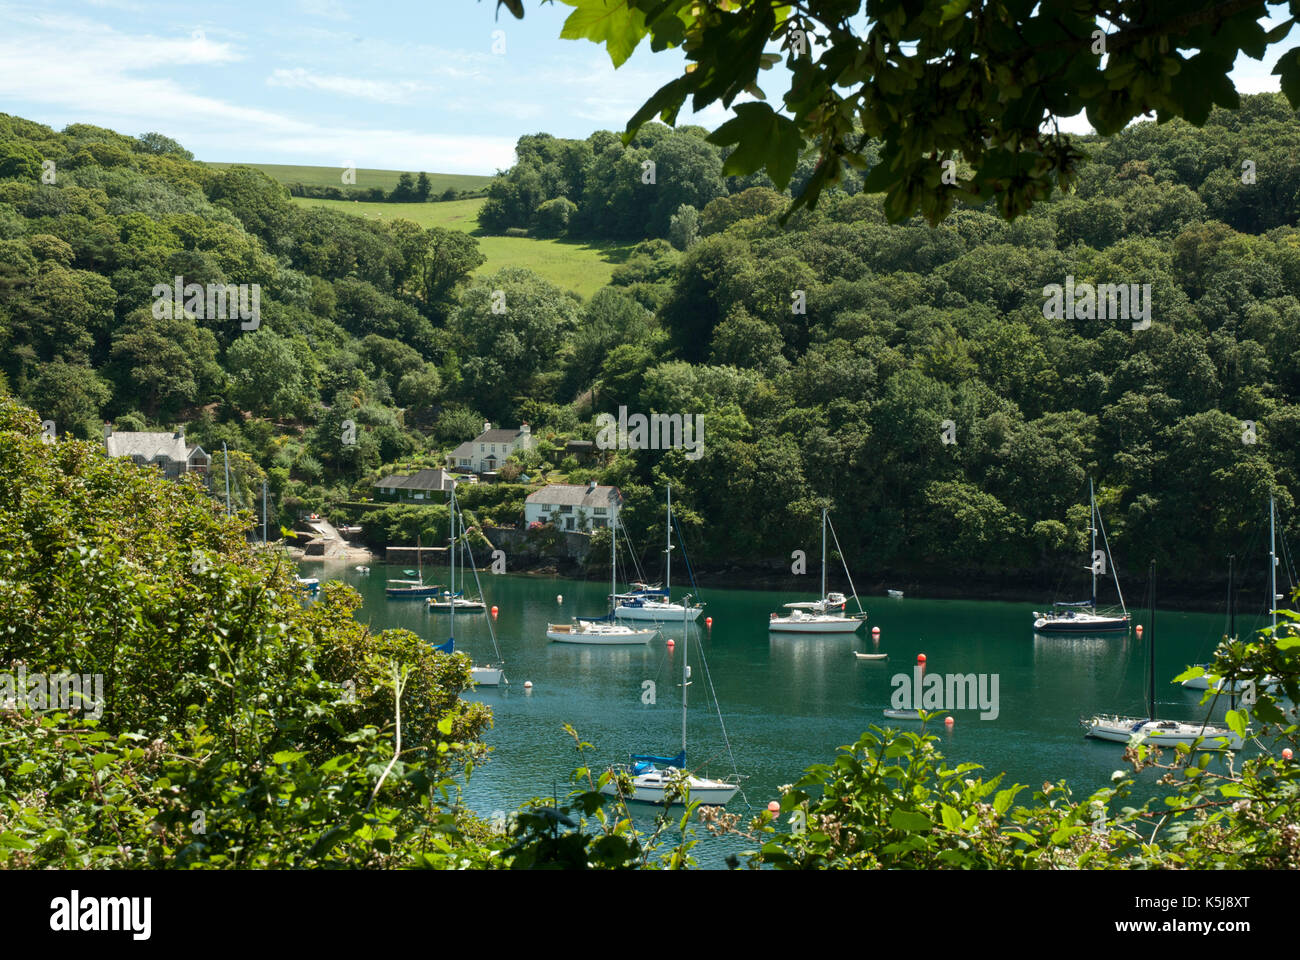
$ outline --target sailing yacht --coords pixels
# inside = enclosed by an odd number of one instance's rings
[[[676,756],[668,757],[645,754],[632,754],[630,767],[624,768],[632,777],[633,792],[623,799],[665,805],[684,804],[685,800],[674,786],[684,779],[689,791],[690,801],[709,805],[725,805],[738,791],[740,786],[725,781],[692,775],[686,769],[688,690],[691,674],[689,663],[689,643],[691,624],[688,608],[684,606],[682,620],[685,635],[682,650],[683,665],[682,682],[682,748]],[[618,782],[612,779],[600,789],[606,795],[620,796]]]
[[[1146,718],[1123,717],[1114,715],[1098,715],[1085,722],[1086,736],[1115,742],[1128,743],[1135,737],[1151,745],[1162,747],[1173,747],[1184,744],[1203,750],[1241,750],[1244,738],[1227,728],[1201,723],[1157,719],[1155,705],[1155,561],[1150,568],[1151,588],[1151,600],[1148,645],[1148,710]]]
[[[1097,561],[1096,538],[1101,522],[1100,514],[1096,505],[1093,481],[1089,478],[1090,516],[1092,593],[1090,601],[1056,602],[1050,612],[1034,612],[1034,630],[1039,633],[1077,633],[1090,634],[1128,631],[1130,619],[1125,607],[1118,579],[1118,574],[1111,557],[1105,531],[1101,527],[1106,558],[1114,578],[1122,612],[1120,616],[1097,612]]]
[[[822,510],[822,567],[821,600],[788,603],[783,606],[791,611],[787,616],[770,615],[768,632],[799,633],[854,633],[865,622],[867,615],[862,609],[854,588],[853,595],[861,613],[845,616],[846,597],[840,593],[826,593],[826,532],[829,521],[827,510]],[[831,532],[843,561],[843,553],[831,526]],[[845,571],[852,589],[851,576],[845,563]]]
[[[452,490],[451,538],[450,543],[450,588],[437,597],[430,597],[427,602],[429,609],[436,612],[453,611],[457,610],[471,612],[484,610],[485,606],[482,600],[468,599],[456,591],[456,564],[457,548],[455,494],[455,481],[453,481]],[[465,532],[462,528],[461,535],[465,537]]]
[[[673,622],[681,620],[695,621],[704,607],[701,603],[689,606],[671,601],[671,559],[673,547],[672,538],[671,483],[667,490],[667,529],[665,585],[661,587],[642,584],[633,585],[640,588],[629,593],[617,594],[613,597],[615,617],[622,619],[665,621]]]
[[[391,599],[416,599],[431,596],[437,593],[440,585],[434,584],[425,584],[423,580],[422,567],[422,545],[417,534],[417,571],[404,570],[408,577],[415,572],[419,579],[388,579],[386,587],[386,596]]]
[[[498,686],[503,682],[509,683],[504,677],[503,661],[490,617],[487,622],[496,655],[497,666],[471,666],[472,681],[478,686]],[[453,571],[452,576],[452,589],[454,592],[454,569],[458,514],[455,496],[456,481],[452,480],[450,500],[450,515]],[[454,624],[457,605],[453,604],[449,608],[450,616],[448,641],[434,648],[439,651],[450,654],[455,652]],[[479,603],[476,609],[485,610],[484,604]],[[477,583],[477,568],[474,569]]]
[[[611,532],[611,564],[610,611],[602,617],[596,618],[575,617],[569,624],[548,624],[546,636],[555,642],[595,645],[622,645],[647,643],[659,633],[658,628],[648,629],[636,629],[615,622],[614,599],[616,592],[616,559],[617,505],[611,508],[610,528]]]

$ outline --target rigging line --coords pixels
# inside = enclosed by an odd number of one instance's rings
[[[719,721],[727,751],[737,783],[738,788],[747,807],[752,807],[742,786],[738,767],[727,731],[707,660],[704,654],[702,636],[695,646],[699,651],[700,661],[704,667],[706,679]],[[689,557],[683,532],[674,514],[671,521],[678,534],[678,540],[691,582],[698,595],[702,592],[697,583]],[[687,623],[687,631],[696,625]]]
[[[862,606],[854,585],[847,565],[847,561],[833,526],[834,525],[827,516],[827,523],[835,543],[836,549],[839,554],[854,598],[859,608],[860,613],[866,613]]]
[[[472,551],[472,547],[467,532],[463,532],[463,541],[469,556],[471,569],[473,570],[479,602],[482,602],[484,596],[478,570]],[[498,662],[504,665],[504,660],[499,647],[492,622],[492,618],[486,604],[484,604],[485,619],[488,625],[490,634]],[[462,531],[464,531],[464,512],[457,510],[461,518]],[[454,604],[456,598],[452,597],[450,601]]]
[[[1110,550],[1107,536],[1100,510],[1098,508],[1096,515],[1098,526],[1103,536],[1103,542],[1106,552],[1107,557],[1110,561],[1111,567],[1121,607],[1127,614],[1127,611],[1119,581],[1117,565]]]
[[[627,551],[633,570],[637,579],[642,582],[647,582],[638,562],[638,552],[625,524],[620,515],[616,521],[619,527],[623,532]]]

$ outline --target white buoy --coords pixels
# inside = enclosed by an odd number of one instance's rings
[[[524,690],[531,690],[533,687],[533,683],[530,681],[525,681],[524,686]]]
[[[557,604],[561,604],[563,602],[563,598],[562,594],[557,594],[556,597],[556,602]]]

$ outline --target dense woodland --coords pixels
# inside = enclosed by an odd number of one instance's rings
[[[471,235],[404,222],[380,223],[292,204],[287,189],[255,170],[206,168],[164,135],[127,136],[81,124],[61,131],[0,115],[0,384],[68,436],[96,438],[105,419],[121,430],[181,425],[211,453],[228,443],[239,501],[249,507],[265,476],[282,520],[363,496],[383,468],[431,463],[491,421],[532,424],[541,450],[514,466],[523,474],[618,483],[632,505],[627,520],[638,540],[658,539],[663,481],[672,480],[693,556],[718,565],[764,557],[787,565],[792,548],[814,549],[820,506],[828,502],[855,570],[1052,580],[1083,565],[1087,478],[1093,475],[1121,570],[1158,558],[1165,582],[1202,583],[1249,548],[1272,489],[1286,518],[1300,489],[1300,121],[1280,96],[1256,95],[1198,129],[1183,122],[1136,124],[1112,139],[1081,138],[1089,157],[1075,190],[1009,223],[984,210],[960,207],[941,225],[887,223],[880,200],[846,183],[782,225],[786,202],[762,177],[722,178],[722,153],[696,129],[648,125],[628,147],[607,131],[580,141],[522,137],[517,165],[492,183],[479,221],[487,231],[639,242],[607,287],[585,302],[521,268],[471,276],[483,260]],[[564,438],[594,439],[596,414],[630,409],[705,415],[705,456],[623,452],[590,470],[562,457]],[[261,326],[245,332],[237,321],[153,318],[151,288],[179,276],[196,283],[260,283]],[[1127,320],[1044,319],[1044,285],[1074,282],[1151,284],[1153,325],[1135,333]],[[493,501],[494,519],[508,522],[524,493]],[[342,420],[357,422],[357,443],[342,443]],[[941,442],[941,421],[955,422],[956,444]],[[1245,420],[1255,421],[1257,443],[1243,442]],[[55,183],[41,182],[46,160],[55,161]],[[505,313],[493,312],[494,292],[504,291]]]

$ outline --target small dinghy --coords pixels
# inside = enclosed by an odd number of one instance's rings
[[[861,653],[855,651],[855,657],[860,660],[876,661],[887,660],[889,655],[885,653]]]

